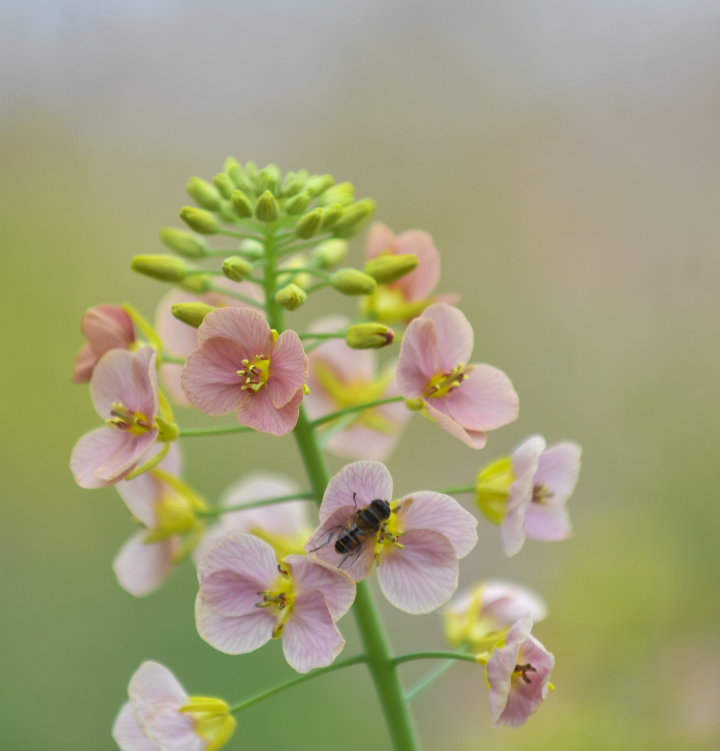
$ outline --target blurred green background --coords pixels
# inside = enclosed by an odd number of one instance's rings
[[[109,564],[133,526],[115,490],[78,489],[68,470],[69,453],[78,435],[98,424],[85,387],[70,384],[82,312],[95,303],[130,301],[150,317],[163,287],[128,271],[131,254],[161,251],[156,230],[177,221],[187,176],[216,174],[226,156],[333,174],[379,202],[377,217],[398,231],[415,226],[430,231],[443,255],[442,292],[462,292],[462,307],[476,329],[475,359],[506,369],[522,398],[519,421],[493,434],[483,452],[473,452],[418,416],[389,463],[398,492],[472,482],[477,469],[532,432],[580,441],[585,464],[571,507],[576,537],[552,546],[529,541],[518,557],[503,558],[496,528],[481,522],[479,546],[461,566],[461,585],[494,575],[521,581],[547,597],[551,617],[536,632],[557,657],[556,692],[527,725],[518,731],[491,728],[481,671],[459,664],[413,705],[426,751],[537,749],[692,751],[720,747],[718,421],[720,410],[718,201],[720,192],[720,14],[716,3],[687,0],[475,2],[239,2],[32,0],[0,3],[0,221],[3,328],[0,565],[0,747],[4,751],[98,751],[115,748],[109,732],[132,672],[148,657],[170,666],[189,690],[237,701],[290,676],[277,643],[248,656],[224,657],[198,638],[193,623],[194,573],[186,563],[157,594],[137,601],[118,587]],[[229,749],[390,749],[371,685],[361,667],[304,685],[242,714]],[[185,440],[188,478],[209,498],[259,464],[304,480],[293,438],[231,436]],[[381,604],[396,649],[443,647],[440,618],[404,615]],[[300,323],[337,308],[351,313],[353,302],[324,291],[295,316]],[[349,656],[358,644],[350,615],[343,622]],[[428,666],[403,668],[408,686]],[[354,241],[351,261],[360,263],[364,237]],[[189,410],[178,417],[187,426],[204,420]]]

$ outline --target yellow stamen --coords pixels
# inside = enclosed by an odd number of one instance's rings
[[[121,403],[113,403],[111,411],[112,417],[106,420],[106,424],[111,427],[130,432],[134,435],[141,435],[155,428],[152,419],[142,413],[130,411]]]
[[[245,383],[242,387],[242,390],[257,392],[269,379],[270,358],[266,355],[256,355],[252,363],[247,359],[241,360],[245,369],[237,371],[237,375],[241,378],[245,379]]]
[[[449,372],[440,373],[436,374],[431,380],[424,393],[425,398],[442,398],[459,387],[462,382],[468,378],[464,371],[464,364],[461,363]]]

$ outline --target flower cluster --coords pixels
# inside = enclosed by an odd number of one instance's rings
[[[141,528],[123,546],[112,564],[120,586],[137,598],[155,591],[182,560],[197,565],[196,623],[199,636],[219,651],[235,655],[257,650],[271,640],[280,640],[288,665],[307,678],[364,661],[372,673],[383,705],[411,700],[426,684],[402,697],[392,674],[402,662],[436,656],[433,652],[390,657],[365,580],[377,569],[378,586],[391,605],[409,614],[442,612],[451,659],[485,665],[491,721],[515,727],[525,722],[548,695],[554,658],[530,632],[548,613],[542,598],[518,585],[490,580],[458,593],[459,564],[477,545],[477,518],[452,496],[474,494],[479,513],[498,526],[506,555],[518,554],[527,537],[552,542],[572,535],[566,504],[579,478],[580,447],[566,440],[548,448],[541,435],[530,436],[512,452],[481,469],[474,484],[443,491],[417,490],[396,496],[386,462],[415,411],[469,448],[484,449],[489,433],[517,419],[519,399],[508,376],[493,365],[471,362],[475,336],[454,295],[435,295],[440,278],[440,253],[428,233],[411,229],[397,236],[384,224],[371,225],[364,269],[334,268],[344,259],[348,240],[363,229],[376,209],[372,199],[355,200],[354,186],[302,170],[284,174],[273,164],[262,169],[230,159],[212,182],[192,177],[186,189],[197,205],[179,213],[191,231],[164,227],[160,239],[175,255],[135,256],[132,269],[173,286],[158,305],[155,328],[130,306],[101,305],[86,312],[81,327],[87,343],[76,359],[72,381],[89,384],[92,403],[105,424],[80,438],[72,453],[71,470],[81,488],[114,486]],[[112,734],[122,751],[218,751],[235,731],[234,714],[266,694],[232,708],[219,698],[189,697],[168,669],[148,661],[134,675]],[[185,436],[236,433],[294,434],[308,472],[309,492],[287,478],[254,472],[239,479],[216,504],[209,503],[183,479],[183,458],[177,441]],[[315,291],[327,288],[361,298],[357,317],[325,316],[301,331],[285,326],[284,315],[304,305]],[[178,427],[170,402],[216,417],[234,414],[235,423],[197,429]],[[338,624],[356,603],[365,652],[337,662],[346,644]],[[403,713],[385,712],[392,737],[404,748],[416,748],[413,731]],[[324,467],[322,449],[352,461],[330,479]],[[206,236],[229,237],[236,246],[225,250],[208,247]],[[401,340],[397,359],[383,357],[396,338]],[[220,270],[208,263],[224,256]]]

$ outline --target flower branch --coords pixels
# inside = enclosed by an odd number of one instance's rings
[[[402,402],[403,398],[401,395],[397,397],[390,397],[352,406],[324,416],[315,420],[310,424],[315,428],[326,423],[331,422],[336,419],[352,413],[374,408],[393,403]]]

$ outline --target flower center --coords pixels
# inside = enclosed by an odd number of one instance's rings
[[[267,382],[269,377],[270,357],[267,355],[256,355],[252,364],[249,359],[243,359],[242,364],[245,369],[236,371],[238,376],[245,379],[245,383],[241,388],[244,390],[256,392]]]
[[[405,546],[399,542],[399,538],[403,537],[407,534],[402,527],[401,520],[397,517],[401,507],[396,502],[392,504],[392,512],[389,519],[382,524],[376,536],[375,551],[376,564],[380,566],[381,556],[383,552],[387,553],[394,549],[398,549],[402,550]],[[405,504],[411,503],[413,499],[408,499]]]
[[[423,394],[427,398],[440,398],[444,397],[459,387],[462,382],[468,378],[464,371],[464,363],[460,364],[448,372],[436,374],[432,379]]]
[[[529,663],[523,665],[516,665],[512,675],[520,675],[525,683],[530,684],[531,680],[526,673],[531,672],[535,673],[538,671]]]
[[[262,600],[256,604],[256,608],[274,608],[281,619],[273,630],[272,636],[275,640],[280,637],[286,621],[295,599],[290,572],[285,564],[281,563],[277,567],[280,575],[274,584],[272,589],[259,591],[257,594],[262,597]]]
[[[548,498],[550,498],[553,496],[553,492],[549,490],[546,486],[542,485],[536,485],[533,490],[532,503],[545,504]]]
[[[193,718],[195,734],[210,743],[205,747],[205,751],[216,751],[226,744],[234,732],[236,721],[230,714],[230,710],[228,704],[222,700],[209,697],[196,696],[188,698],[188,703],[180,708],[181,713],[189,714]]]
[[[113,402],[111,412],[112,417],[105,421],[107,425],[121,430],[130,432],[134,435],[140,435],[154,428],[152,420],[142,413],[129,411],[122,403]]]

